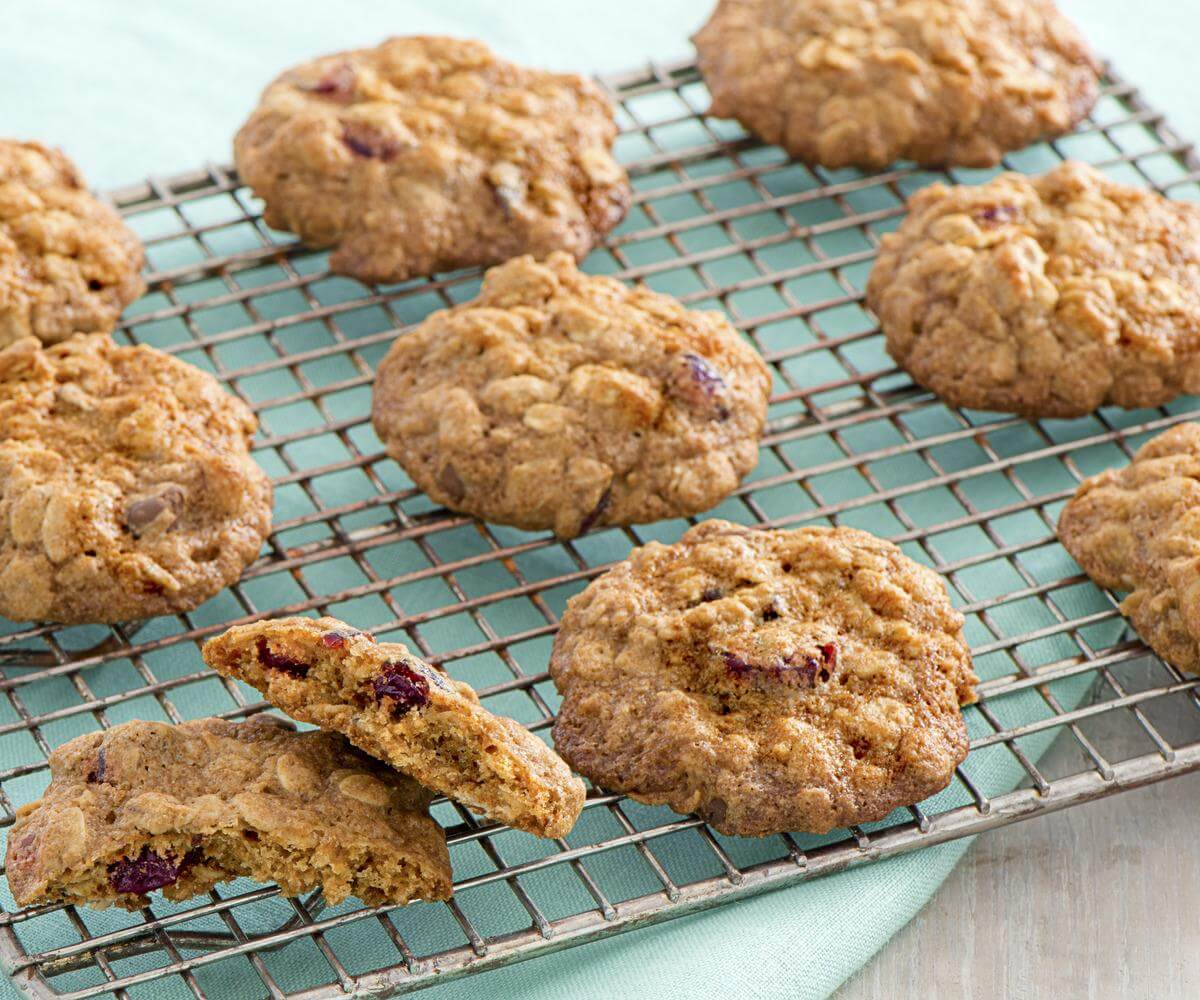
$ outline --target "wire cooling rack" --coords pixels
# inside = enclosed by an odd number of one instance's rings
[[[776,385],[759,469],[715,515],[761,524],[839,523],[869,528],[943,573],[963,614],[982,682],[980,705],[967,710],[972,751],[945,793],[877,824],[821,837],[724,838],[693,819],[592,790],[582,820],[567,840],[543,841],[478,821],[445,801],[434,807],[448,831],[457,882],[453,901],[388,910],[281,899],[274,888],[237,882],[207,897],[130,914],[52,906],[19,910],[1,889],[0,960],[28,996],[330,997],[401,992],[1047,812],[1200,767],[1200,683],[1153,659],[1125,626],[1112,595],[1091,586],[1054,540],[1056,513],[1082,476],[1125,461],[1141,439],[1185,417],[1195,401],[1135,412],[1105,410],[1077,421],[1033,421],[948,410],[891,366],[861,294],[881,233],[899,222],[904,196],[944,174],[900,168],[872,175],[804,167],[701,112],[708,102],[693,66],[656,66],[605,80],[620,108],[619,150],[638,191],[628,221],[587,261],[587,269],[645,282],[694,306],[723,308],[772,363]],[[131,309],[119,337],[160,347],[212,372],[253,406],[262,424],[255,455],[276,481],[276,527],[265,552],[239,583],[191,614],[114,628],[0,627],[0,804],[6,829],[16,806],[41,794],[49,749],[76,734],[134,718],[242,717],[260,708],[253,692],[204,670],[197,648],[207,636],[265,613],[328,612],[408,644],[477,687],[487,705],[545,732],[558,702],[544,669],[564,601],[636,543],[679,537],[683,522],[598,531],[571,543],[472,521],[432,506],[385,456],[368,423],[371,373],[399,329],[477,292],[477,272],[370,288],[330,274],[324,258],[265,228],[257,204],[227,168],[214,167],[117,191],[112,200],[147,243],[151,292]],[[1094,115],[1074,135],[1012,155],[1005,167],[1033,173],[1071,156],[1176,197],[1197,197],[1200,162],[1132,88],[1110,72]],[[1080,764],[1052,771],[1036,763],[1052,736],[1074,742]],[[954,171],[948,180],[974,182],[987,172]],[[1119,729],[1124,734],[1119,753],[1104,735]]]

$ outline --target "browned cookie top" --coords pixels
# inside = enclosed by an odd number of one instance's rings
[[[868,303],[880,319],[890,354],[914,379],[954,405],[1048,417],[1077,417],[1107,403],[1131,408],[1160,405],[1182,393],[1200,392],[1200,206],[1167,200],[1154,192],[1113,182],[1089,166],[1069,161],[1038,178],[1006,173],[978,187],[933,185],[916,193],[909,201],[909,215],[896,233],[887,235],[867,288]]]
[[[1200,424],[1190,423],[1175,426],[1144,444],[1127,467],[1109,470],[1084,481],[1059,516],[1058,535],[1064,547],[1101,587],[1129,592],[1121,606],[1144,640],[1163,658],[1184,671],[1200,674]]]
[[[880,818],[899,805],[914,803],[946,786],[968,749],[960,705],[974,700],[975,678],[959,615],[951,606],[940,577],[902,555],[894,545],[852,528],[757,531],[714,519],[690,529],[676,545],[646,544],[571,600],[554,645],[549,671],[564,698],[554,730],[555,745],[572,766],[603,787],[684,813],[696,811],[724,834],[761,835],[790,830],[821,831]]]
[[[712,115],[736,118],[767,141],[784,147],[796,158],[832,167],[855,166],[879,168],[902,158],[926,164],[993,165],[1003,153],[1067,131],[1090,110],[1098,94],[1099,63],[1072,24],[1061,15],[1051,0],[720,0],[709,21],[695,37],[699,65],[712,96]]]
[[[352,893],[371,903],[443,898],[450,894],[450,867],[444,834],[426,813],[431,796],[416,783],[352,749],[341,736],[322,732],[297,733],[291,724],[271,716],[257,716],[242,724],[207,718],[178,725],[136,721],[77,738],[58,748],[50,757],[51,783],[43,798],[22,808],[8,837],[7,875],[14,898],[21,904],[57,900],[134,908],[146,905],[146,893],[159,889],[170,899],[183,899],[240,875],[275,882],[290,896],[322,886],[330,904]]]
[[[373,424],[391,454],[426,493],[455,510],[532,530],[551,528],[562,537],[572,537],[595,525],[641,523],[708,510],[731,492],[756,463],[771,381],[766,364],[719,313],[690,311],[665,295],[579,272],[568,255],[556,253],[541,264],[526,256],[488,271],[478,299],[436,314],[397,340],[380,366],[374,392]]]
[[[271,523],[271,487],[248,450],[257,423],[247,406],[221,389],[214,377],[150,347],[122,347],[104,335],[81,335],[47,349],[29,337],[0,351],[0,614],[16,620],[50,620],[69,623],[118,621],[192,609],[238,577],[258,553]]]
[[[565,250],[580,258],[623,217],[631,197],[628,179],[609,153],[616,131],[610,106],[599,88],[583,78],[523,68],[496,58],[483,43],[436,37],[398,37],[372,48],[329,55],[289,70],[270,85],[234,142],[239,176],[266,202],[265,219],[273,227],[293,231],[314,247],[332,247],[331,268],[366,281],[396,281],[458,267],[496,263],[518,254]]]
[[[106,333],[112,330],[125,306],[145,291],[140,272],[144,256],[141,243],[112,209],[89,194],[72,163],[59,151],[34,143],[0,139],[0,348],[30,334],[49,344],[61,341],[78,332]]]

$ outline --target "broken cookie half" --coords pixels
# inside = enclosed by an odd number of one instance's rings
[[[293,717],[345,735],[356,746],[484,816],[543,837],[561,837],[571,830],[585,802],[585,787],[553,750],[515,720],[494,715],[481,706],[473,690],[420,660],[400,643],[383,643],[335,618],[297,618],[262,621],[235,627],[204,645],[204,659],[214,670],[252,685],[272,703]]]

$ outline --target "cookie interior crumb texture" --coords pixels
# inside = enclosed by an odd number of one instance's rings
[[[480,814],[542,837],[562,837],[572,828],[583,806],[586,788],[552,749],[516,721],[487,712],[468,685],[454,680],[417,658],[401,643],[382,643],[337,619],[284,618],[235,627],[204,645],[204,660],[218,672],[250,684],[293,718],[345,734],[355,745]]]
[[[1060,14],[1052,0],[720,0],[711,17],[694,38],[699,68],[712,96],[711,115],[734,118],[768,142],[782,146],[797,159],[830,167],[881,168],[900,159],[927,165],[992,166],[1004,153],[1068,131],[1088,113],[1098,97],[1100,64],[1074,26]]]
[[[66,623],[113,622],[191,610],[233,581],[257,555],[271,524],[271,486],[248,452],[257,421],[244,403],[225,392],[212,376],[152,348],[120,346],[107,336],[93,333],[46,348],[28,337],[0,351],[0,614],[15,620],[48,620]]]
[[[43,798],[20,809],[8,837],[6,868],[10,888],[19,905],[57,901],[136,909],[148,905],[147,893],[157,890],[172,901],[185,899],[239,876],[276,883],[287,896],[322,888],[330,905],[352,894],[371,905],[450,897],[450,863],[444,834],[427,812],[430,795],[416,783],[356,751],[340,736],[321,732],[296,733],[291,724],[271,716],[258,716],[242,724],[209,718],[175,725],[138,721],[75,738],[50,756],[51,783]]]
[[[1189,673],[1200,673],[1200,490],[1200,424],[1188,423],[1174,427],[1143,444],[1128,467],[1104,471],[1083,481],[1060,515],[1057,533],[1062,544],[1096,583],[1110,590],[1129,592],[1120,607],[1139,633],[1161,658]]]
[[[688,310],[666,295],[580,272],[567,254],[554,254],[542,263],[525,256],[488,271],[477,299],[434,314],[397,340],[379,367],[373,398],[373,424],[390,453],[429,497],[455,510],[531,530],[553,529],[560,537],[573,537],[597,525],[642,523],[706,511],[730,494],[758,461],[758,445],[765,423],[771,380],[767,365],[720,313]]]
[[[553,649],[549,672],[564,699],[554,729],[555,745],[570,764],[601,787],[682,813],[697,812],[723,834],[757,836],[793,830],[823,833],[835,827],[881,819],[898,806],[914,803],[947,786],[969,747],[960,705],[973,701],[976,681],[959,614],[952,608],[940,576],[905,557],[894,545],[852,528],[804,528],[787,531],[756,530],[715,520],[700,523],[672,546],[653,542],[637,550],[570,601]]]
[[[580,258],[623,218],[632,197],[628,179],[610,153],[616,130],[611,106],[598,86],[582,77],[523,68],[499,59],[483,43],[439,37],[399,37],[373,48],[337,53],[288,70],[266,88],[259,105],[234,140],[239,177],[265,201],[265,221],[274,228],[293,231],[311,246],[332,248],[330,267],[365,281],[395,281],[459,267],[493,264],[525,252],[541,256],[560,249]]]
[[[1200,206],[1167,200],[1155,192],[1114,182],[1084,163],[1065,162],[1039,178],[1007,173],[978,187],[931,185],[909,199],[909,214],[896,233],[886,235],[868,283],[867,302],[879,317],[890,355],[918,381],[952,405],[1042,417],[1075,417],[1109,403],[1132,408],[1162,405],[1182,393],[1200,392]]]
[[[54,344],[78,333],[108,333],[114,328],[124,307],[146,289],[140,274],[144,251],[138,238],[123,224],[116,212],[90,194],[72,163],[59,151],[37,143],[0,139],[0,348],[30,335]]]

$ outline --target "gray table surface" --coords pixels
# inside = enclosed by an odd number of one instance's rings
[[[1195,773],[983,834],[919,915],[835,994],[836,1000],[925,998],[929,1000],[1050,1000],[1195,1000],[1200,994],[1200,843],[1193,828],[1200,804],[1200,773]],[[1105,714],[1094,732],[1107,746],[1121,747],[1127,729]],[[1070,735],[1057,740],[1042,763],[1080,758]],[[1177,714],[1184,731],[1200,735],[1200,711],[1181,703]]]

